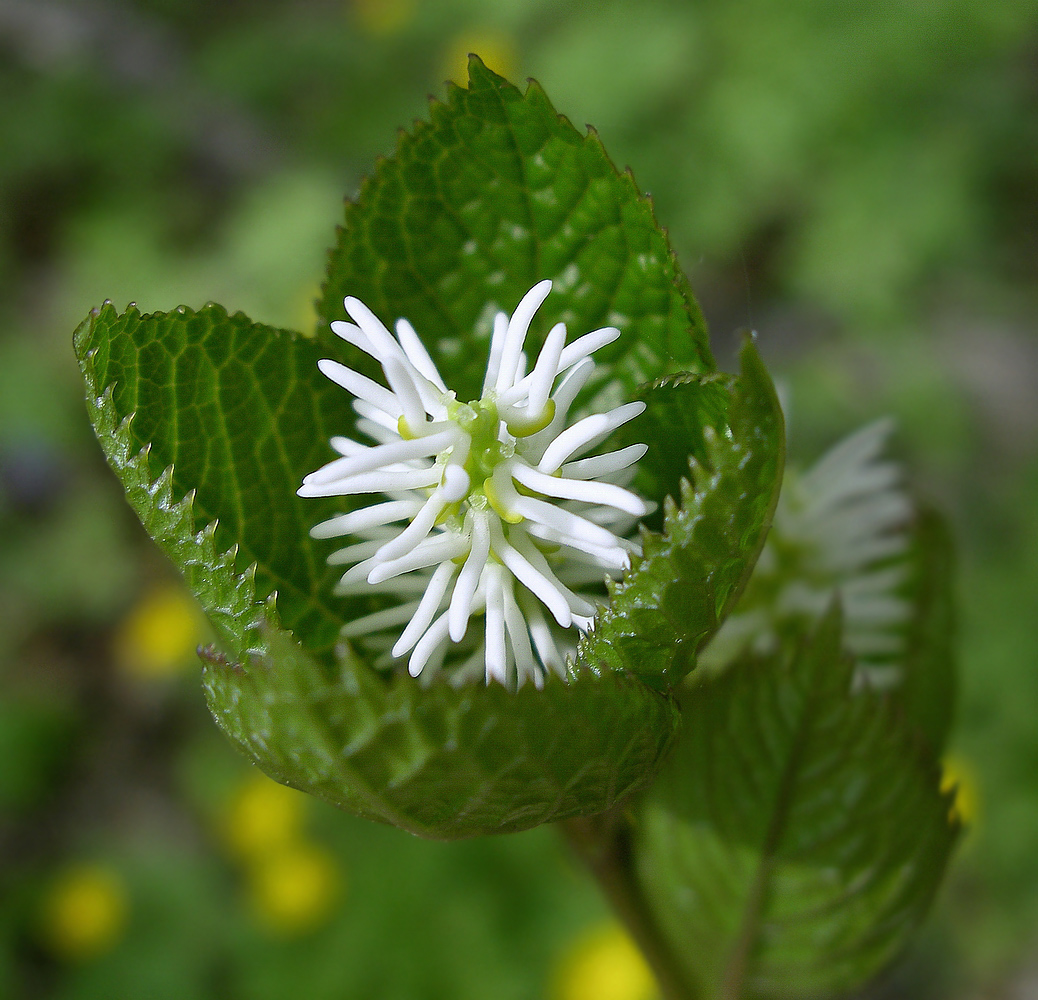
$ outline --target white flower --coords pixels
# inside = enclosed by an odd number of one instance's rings
[[[305,477],[299,496],[316,497],[382,494],[386,497],[317,525],[310,534],[318,539],[350,535],[358,540],[330,555],[328,563],[349,566],[337,588],[339,594],[385,594],[393,600],[383,609],[348,624],[343,635],[388,652],[383,663],[407,656],[410,675],[432,677],[451,659],[455,683],[478,679],[520,685],[529,680],[540,686],[547,670],[566,676],[565,657],[574,651],[579,630],[589,629],[606,575],[623,572],[638,544],[626,537],[652,507],[626,488],[647,446],[640,444],[581,458],[645,408],[639,401],[568,423],[569,411],[595,367],[590,355],[620,336],[614,327],[593,331],[566,345],[566,327],[560,322],[548,334],[529,374],[524,348],[530,322],[552,287],[545,279],[526,293],[511,317],[496,314],[481,399],[458,402],[408,321],[398,319],[395,338],[363,302],[348,296],[343,304],[354,323],[333,322],[332,331],[376,360],[385,374],[386,387],[333,360],[320,361],[319,370],[353,395],[358,428],[375,442],[374,446],[336,436],[330,444],[342,457]],[[483,616],[482,640],[469,636],[471,618]]]

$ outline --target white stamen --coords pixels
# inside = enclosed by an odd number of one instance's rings
[[[406,355],[416,370],[435,386],[441,392],[446,393],[447,389],[433,361],[418,337],[412,325],[406,319],[399,319],[396,325],[397,337]]]
[[[503,312],[498,312],[494,317],[488,364],[481,395],[485,398],[495,384],[501,365],[501,359],[504,347],[504,342],[508,329],[508,318]]]
[[[558,372],[558,364],[566,335],[566,326],[560,322],[552,328],[545,341],[531,376],[531,383],[527,408],[531,414],[540,414],[545,408],[553,382]]]
[[[344,321],[332,321],[331,326],[332,331],[341,339],[364,352],[378,361],[378,357],[375,353],[369,339],[357,325]]]
[[[365,453],[371,446],[353,440],[342,436],[333,436],[330,440],[331,447],[341,455],[347,456]]]
[[[491,564],[487,566],[485,573],[486,589],[485,641],[486,645],[486,681],[496,680],[503,684],[507,683],[507,658],[505,642],[504,605],[502,574],[499,566]]]
[[[390,415],[399,417],[403,411],[394,394],[372,380],[333,360],[323,359],[318,362],[318,368],[328,378],[355,396],[363,399]]]
[[[355,494],[380,492],[389,493],[398,491],[420,489],[436,485],[441,478],[441,470],[435,465],[425,469],[417,469],[399,472],[381,471],[360,474],[347,480],[341,480],[325,485],[319,484],[305,485],[296,491],[300,497],[325,497]]]
[[[562,465],[560,470],[563,475],[572,479],[588,479],[615,474],[636,464],[647,452],[649,446],[642,444],[635,444],[622,449],[589,458],[582,459]]]
[[[535,678],[537,673],[527,625],[516,601],[511,583],[505,578],[502,584],[503,616],[515,661],[517,673],[517,685],[521,685],[525,680]]]
[[[410,602],[385,609],[349,622],[341,630],[343,636],[349,638],[365,635],[383,630],[388,627],[400,625],[410,620],[419,607],[419,602]]]
[[[370,353],[384,366],[389,359],[399,359],[403,357],[402,349],[385,326],[363,302],[352,296],[347,296],[344,300],[344,307],[366,337],[371,348]]]
[[[630,565],[629,551],[637,547],[628,541],[611,536],[618,545],[603,545],[583,535],[579,536],[572,531],[562,530],[555,526],[540,524],[532,524],[529,529],[529,534],[533,537],[552,544],[564,546],[572,551],[568,553],[569,557],[586,562],[589,558],[593,564],[605,569],[626,570]]]
[[[379,593],[390,594],[400,597],[424,593],[427,588],[429,578],[420,574],[413,574],[395,578],[382,584],[379,589]],[[335,592],[338,596],[370,596],[372,588],[363,577],[359,580],[344,585],[340,582],[336,587]]]
[[[551,398],[555,404],[555,414],[548,426],[543,430],[526,439],[526,453],[530,464],[536,464],[545,449],[566,425],[570,408],[578,395],[594,371],[595,365],[591,359],[584,359],[563,376]]]
[[[620,337],[620,331],[612,327],[606,327],[586,334],[576,340],[562,351],[558,365],[559,373],[590,356],[602,347],[606,346]]]
[[[524,609],[532,642],[539,658],[546,668],[561,676],[565,675],[565,664],[549,625],[540,609],[534,605]]]
[[[551,280],[544,280],[535,285],[525,295],[510,318],[502,349],[502,356],[494,388],[499,392],[514,384],[517,380],[516,375],[524,342],[533,316],[550,292],[552,285]]]
[[[500,560],[523,585],[547,607],[561,627],[568,628],[572,622],[572,612],[567,600],[567,595],[557,587],[557,583],[535,568],[530,561],[506,540],[499,524],[492,526],[493,550]]]
[[[416,384],[404,364],[394,358],[390,358],[383,366],[387,378],[402,407],[404,418],[412,435],[418,435],[427,419],[426,409]]]
[[[490,550],[490,523],[488,514],[480,513],[473,514],[471,530],[471,548],[453,591],[449,607],[449,633],[453,642],[460,642],[464,637],[472,610],[475,596],[481,575],[486,565]]]
[[[344,481],[356,475],[395,464],[433,456],[451,445],[457,434],[451,431],[446,431],[441,434],[396,442],[367,449],[364,453],[342,458],[305,477],[303,481],[304,485],[316,485],[338,481]]]
[[[328,556],[327,561],[329,565],[347,565],[365,560],[375,555],[384,544],[384,540],[377,539],[355,543],[340,549]]]
[[[417,500],[401,500],[379,504],[347,513],[320,523],[312,528],[310,532],[312,538],[329,538],[357,532],[373,526],[388,524],[411,517],[421,509],[422,503]]]
[[[392,649],[392,655],[396,657],[402,656],[413,647],[428,629],[437,611],[456,568],[452,562],[444,562],[439,565],[431,578],[410,622]]]
[[[442,488],[443,496],[447,503],[459,503],[467,494],[471,486],[469,474],[458,464],[451,462],[445,468]]]
[[[378,561],[383,562],[390,561],[401,556],[410,549],[416,546],[428,536],[441,512],[448,503],[444,497],[442,487],[433,492],[421,510],[404,530],[391,541],[382,546],[377,555]]]
[[[385,442],[399,440],[399,420],[386,413],[382,410],[361,399],[354,399],[353,408],[359,415],[388,433],[388,438],[382,434],[371,434],[370,430],[358,422],[358,429],[377,437],[378,440]]]
[[[549,474],[555,472],[570,457],[592,447],[623,424],[637,416],[645,410],[645,402],[637,401],[619,407],[605,414],[594,414],[579,421],[560,434],[548,447],[538,465],[539,470]]]
[[[462,536],[451,532],[424,539],[409,553],[398,558],[376,564],[368,575],[368,582],[374,585],[390,579],[398,575],[453,559],[463,554],[468,548],[466,539]]]
[[[646,503],[626,489],[610,484],[569,479],[545,474],[535,469],[517,463],[511,468],[514,479],[530,489],[542,494],[559,498],[607,505],[639,517],[648,513]]]
[[[517,532],[515,538],[510,540],[511,544],[533,567],[537,572],[547,580],[550,586],[562,596],[569,608],[572,616],[583,615],[594,615],[596,609],[594,605],[571,590],[552,569],[544,555],[532,541],[532,534]],[[591,576],[587,582],[602,583],[602,568],[600,564],[597,577]],[[558,569],[566,569],[565,564]]]
[[[443,613],[426,631],[416,645],[408,663],[408,669],[411,676],[416,677],[420,674],[434,656],[439,648],[445,644],[447,637],[447,614]]]

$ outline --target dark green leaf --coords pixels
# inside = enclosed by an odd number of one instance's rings
[[[695,665],[695,655],[718,628],[741,593],[765,539],[780,489],[784,454],[783,418],[772,384],[751,341],[742,350],[743,375],[719,383],[718,377],[666,379],[642,391],[649,404],[640,427],[650,444],[645,473],[660,489],[670,490],[681,466],[693,482],[680,484],[680,506],[667,497],[662,534],[643,533],[643,558],[633,560],[632,570],[612,590],[612,602],[579,646],[579,660],[592,668],[625,670],[660,688],[676,684]],[[703,433],[688,416],[703,414],[718,420]],[[723,422],[719,389],[725,390],[728,409]],[[672,443],[675,433],[686,434],[686,449]]]
[[[347,610],[330,595],[339,574],[327,566],[308,536],[310,526],[335,509],[333,502],[300,499],[294,494],[304,475],[325,462],[328,437],[347,420],[349,398],[316,371],[321,352],[312,339],[253,323],[241,313],[230,316],[218,305],[143,316],[133,307],[119,316],[110,303],[93,313],[76,333],[76,347],[87,384],[88,405],[103,448],[131,493],[130,500],[153,536],[162,541],[213,618],[222,642],[239,658],[249,646],[244,634],[253,616],[252,603],[276,591],[279,618],[311,650],[329,659]],[[227,558],[239,575],[255,565],[255,593],[236,599],[210,591],[209,561]]]
[[[566,684],[554,678],[540,691],[528,685],[514,693],[497,684],[453,687],[441,683],[424,689],[407,676],[383,677],[350,659],[343,662],[339,676],[330,679],[285,635],[271,631],[266,637],[267,653],[237,665],[209,651],[204,681],[209,706],[226,734],[275,779],[299,787],[359,815],[392,824],[422,836],[448,839],[524,829],[549,821],[607,809],[651,780],[669,749],[679,721],[673,702],[630,677],[584,675]]]
[[[711,467],[704,428],[724,429],[728,424],[728,406],[735,379],[723,372],[704,375],[684,374],[659,379],[637,391],[637,398],[647,403],[645,412],[622,427],[610,442],[610,447],[620,447],[641,442],[649,443],[649,450],[639,463],[633,486],[644,496],[662,500],[668,496],[678,501],[682,496],[682,483],[690,477],[690,458],[703,467]],[[655,530],[662,530],[664,511],[662,501],[660,508],[644,520],[645,525]]]
[[[684,731],[661,776],[642,801],[636,835],[640,877],[665,934],[706,997],[785,998],[827,996],[858,987],[892,958],[928,909],[956,837],[949,797],[940,793],[937,761],[896,708],[869,690],[852,694],[854,663],[841,652],[840,618],[834,607],[811,638],[759,659],[746,655],[721,674],[701,675],[681,693]]]
[[[540,86],[531,82],[525,94],[471,58],[469,89],[450,86],[446,103],[432,101],[429,122],[417,122],[346,207],[345,222],[331,256],[320,312],[323,337],[330,321],[344,319],[343,297],[354,294],[387,323],[405,316],[415,327],[461,400],[479,398],[494,311],[512,312],[523,294],[539,280],[551,277],[555,288],[536,317],[530,343],[532,352],[554,322],[565,321],[571,338],[607,324],[621,329],[621,339],[595,355],[629,399],[638,385],[673,372],[713,369],[702,317],[649,201],[639,193],[631,175],[617,172],[594,131],[584,136],[554,110]],[[371,375],[368,359],[339,344],[335,355]]]

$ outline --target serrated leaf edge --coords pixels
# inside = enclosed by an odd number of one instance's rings
[[[725,452],[744,452],[739,467],[753,455],[751,439],[737,440],[730,419],[720,431],[708,425],[703,430],[707,462],[701,463],[692,455],[689,459],[689,475],[680,481],[680,503],[670,496],[664,497],[664,523],[662,533],[641,528],[642,556],[632,556],[631,567],[620,581],[609,581],[610,604],[595,621],[594,630],[580,640],[577,662],[593,670],[612,669],[634,674],[653,687],[674,687],[694,665],[694,656],[711,638],[737,603],[763,547],[778,503],[785,457],[785,443],[783,415],[773,385],[752,341],[748,338],[741,353],[742,375],[729,377],[732,401],[747,397],[751,387],[768,399],[770,412],[778,424],[778,453],[774,457],[775,470],[768,502],[753,549],[747,555],[740,579],[713,610],[714,623],[709,630],[695,639],[695,648],[684,653],[688,668],[666,671],[663,677],[651,677],[625,660],[624,653],[613,645],[608,650],[608,660],[594,654],[597,632],[605,623],[611,625],[623,618],[627,610],[654,613],[673,634],[673,643],[677,649],[683,640],[658,607],[617,608],[628,594],[637,600],[637,590],[653,578],[673,580],[672,558],[679,548],[676,535],[680,532],[690,534],[702,516],[701,506],[716,490],[722,478],[722,457]],[[709,372],[705,378],[717,378]]]
[[[195,530],[194,489],[178,499],[173,494],[173,464],[168,465],[158,476],[152,479],[149,467],[150,442],[134,452],[130,428],[136,413],[131,413],[117,421],[114,400],[115,383],[108,384],[100,392],[90,364],[98,349],[93,347],[80,352],[80,365],[87,388],[87,408],[97,438],[108,461],[125,489],[126,497],[147,532],[182,571],[196,597],[207,588],[197,585],[196,573],[222,577],[222,592],[231,596],[229,601],[203,604],[222,645],[227,647],[233,660],[240,661],[265,653],[261,635],[264,628],[280,628],[275,605],[276,592],[260,603],[256,598],[255,583],[256,563],[251,564],[239,573],[234,570],[239,546],[235,543],[221,552],[214,541],[218,520],[209,521],[201,530]],[[77,351],[92,330],[101,310],[95,309],[76,333]],[[81,333],[87,324],[91,326],[87,334]]]

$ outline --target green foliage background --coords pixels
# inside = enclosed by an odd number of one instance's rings
[[[69,340],[84,311],[108,298],[149,311],[214,300],[272,325],[307,328],[342,198],[395,142],[394,128],[426,114],[426,102],[471,48],[512,79],[534,76],[574,123],[593,122],[612,158],[651,193],[703,308],[721,367],[734,368],[737,327],[752,326],[790,401],[791,461],[809,460],[842,433],[884,411],[899,418],[898,444],[919,493],[951,515],[960,544],[962,687],[952,751],[978,774],[981,808],[923,940],[886,986],[888,997],[966,997],[1023,974],[1038,943],[1038,677],[1032,596],[1038,589],[1038,342],[1034,320],[1038,271],[1038,4],[1005,0],[847,6],[761,0],[582,4],[511,0],[490,6],[469,0],[202,4],[161,0],[85,4],[20,2],[0,9],[0,684],[0,995],[35,997],[284,995],[417,997],[539,996],[580,928],[604,917],[603,906],[547,830],[464,845],[427,844],[314,806],[312,822],[346,869],[348,890],[331,920],[312,934],[281,941],[257,926],[210,821],[244,766],[211,727],[193,671],[160,685],[129,680],[112,667],[112,639],[142,590],[168,573],[127,509],[90,433]],[[62,964],[45,951],[36,929],[38,902],[54,872],[80,857],[109,860],[126,878],[134,908],[125,938],[94,963]]]

